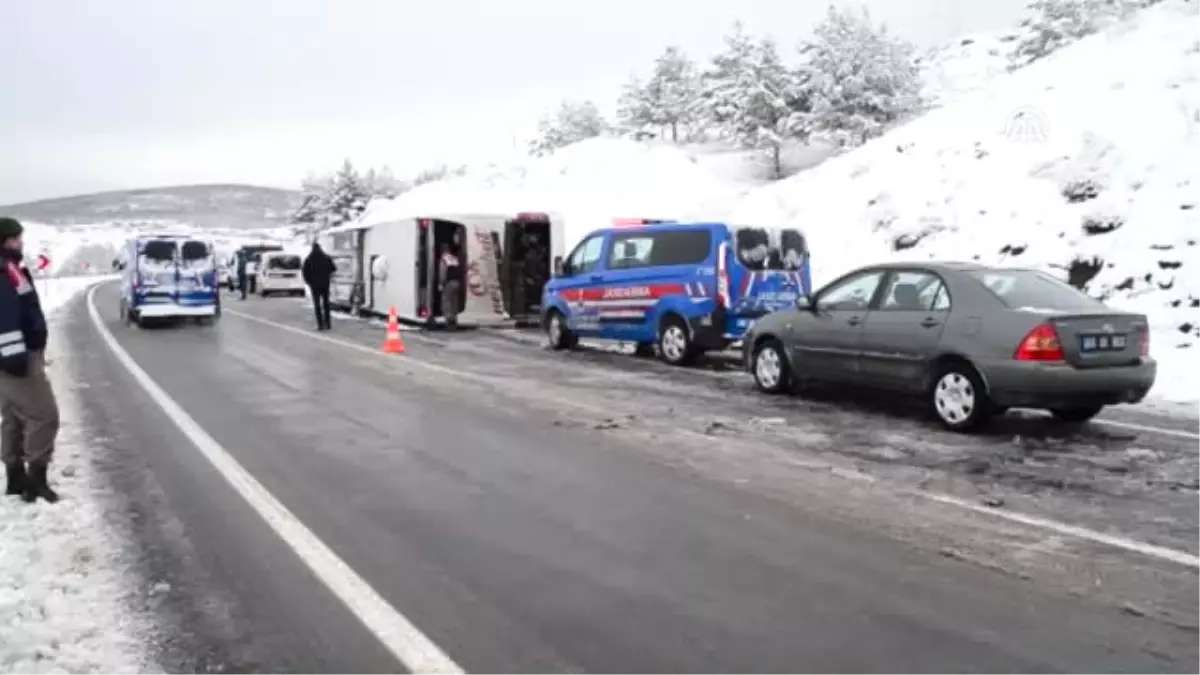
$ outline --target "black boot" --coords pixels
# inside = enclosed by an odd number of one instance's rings
[[[27,476],[24,464],[22,460],[5,466],[7,481],[5,495],[11,496],[16,495],[22,495],[27,481]]]
[[[61,497],[48,485],[47,476],[48,465],[44,463],[29,464],[29,470],[22,499],[27,503],[32,503],[41,498],[50,503],[57,503]]]

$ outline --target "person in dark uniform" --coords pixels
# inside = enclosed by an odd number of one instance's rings
[[[52,503],[59,500],[59,496],[48,484],[47,474],[54,452],[59,423],[59,411],[55,395],[45,371],[44,351],[48,340],[48,328],[30,272],[22,263],[22,225],[13,218],[0,218],[0,419],[0,455],[6,470],[6,495],[20,495],[25,502],[34,502],[39,498]]]
[[[463,276],[461,261],[449,244],[442,244],[439,260],[439,288],[441,292],[441,309],[448,329],[456,329],[458,325],[458,318]]]
[[[332,277],[336,272],[337,268],[331,257],[326,254],[318,243],[314,242],[311,249],[302,266],[302,276],[312,295],[314,311],[316,317],[318,330],[331,330],[330,290]]]
[[[248,288],[247,281],[247,252],[243,250],[239,250],[236,254],[236,272],[237,282],[241,300],[246,300]]]

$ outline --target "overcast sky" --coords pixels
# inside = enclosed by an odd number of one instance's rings
[[[199,182],[242,182],[293,187],[308,171],[331,168],[347,156],[362,164],[386,164],[402,175],[437,162],[461,163],[500,156],[526,137],[540,112],[562,98],[592,98],[607,107],[632,72],[642,70],[667,44],[677,44],[697,58],[714,52],[731,23],[740,17],[751,31],[771,34],[789,49],[825,10],[822,0],[610,0],[590,4],[558,0],[187,0],[0,0],[0,203],[111,189]],[[922,47],[940,45],[965,33],[1009,27],[1020,17],[1025,0],[864,0],[874,17]]]

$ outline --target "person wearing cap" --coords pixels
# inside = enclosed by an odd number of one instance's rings
[[[22,263],[22,225],[14,218],[0,217],[0,457],[5,467],[7,481],[6,495],[20,495],[25,502],[33,502],[40,498],[52,503],[60,498],[48,484],[47,473],[52,458],[59,425],[59,412],[55,396],[45,370],[44,352],[48,336],[47,324],[30,272]]]

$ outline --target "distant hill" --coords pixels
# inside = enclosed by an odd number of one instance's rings
[[[238,230],[277,227],[286,224],[290,215],[299,207],[302,197],[300,192],[276,188],[231,184],[166,187],[107,192],[42,200],[0,207],[0,213],[52,225],[68,225],[107,222],[173,222],[208,229]]]

